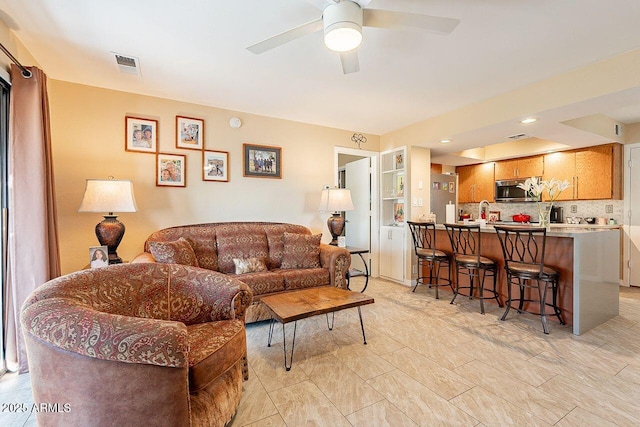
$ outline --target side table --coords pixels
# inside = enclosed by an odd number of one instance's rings
[[[350,268],[346,274],[347,284],[347,289],[351,290],[350,287],[350,278],[355,277],[365,277],[365,284],[360,292],[363,293],[366,289],[368,285],[369,273],[368,264],[366,260],[364,259],[363,254],[370,253],[369,249],[359,248],[350,246],[346,246],[345,249],[349,251],[353,255],[359,255],[359,256],[363,262],[365,271],[359,270],[354,268]]]

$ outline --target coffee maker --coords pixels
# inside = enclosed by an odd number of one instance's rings
[[[550,217],[550,223],[563,223],[563,208],[561,207],[554,206],[551,208]]]

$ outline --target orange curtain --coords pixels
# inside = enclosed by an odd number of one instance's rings
[[[20,372],[29,371],[19,319],[20,307],[33,290],[47,281],[60,275],[59,251],[50,125],[46,75],[37,67],[29,67],[34,76],[25,79],[16,66],[12,64],[11,73],[9,159],[9,236],[8,288],[7,303],[10,310],[7,322],[7,361],[10,366],[16,364]]]

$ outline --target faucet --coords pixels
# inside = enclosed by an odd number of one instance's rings
[[[487,209],[490,208],[490,205],[488,201],[484,199],[479,202],[479,206],[478,219],[486,219],[486,210],[483,209],[483,205],[487,204],[486,205]],[[483,214],[483,213],[485,213],[484,217]]]

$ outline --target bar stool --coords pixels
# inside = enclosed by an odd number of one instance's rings
[[[469,289],[468,295],[462,294],[472,300],[474,296],[474,291],[477,287],[477,293],[476,298],[480,299],[480,309],[482,314],[485,314],[484,299],[495,299],[500,307],[503,307],[498,298],[497,285],[497,266],[494,260],[481,255],[481,237],[480,226],[476,224],[445,224],[446,229],[450,240],[456,269],[454,295],[450,303],[453,304],[461,289]],[[485,289],[484,283],[486,276],[493,277],[493,289]],[[469,277],[469,286],[460,286],[460,275]]]
[[[557,300],[559,276],[558,272],[544,265],[544,255],[546,243],[546,227],[495,226],[503,251],[507,281],[508,298],[505,311],[501,319],[505,321],[512,304],[512,286],[519,286],[518,313],[522,313],[525,303],[536,303],[539,307],[539,313],[531,312],[540,315],[543,328],[545,334],[549,333],[546,315],[546,307],[550,306],[561,324],[565,324],[561,316],[561,311],[557,304]],[[552,296],[552,303],[547,303],[547,292],[550,285]],[[531,289],[528,298],[525,294],[527,289]],[[539,296],[534,298],[536,289]]]
[[[415,253],[418,259],[418,266],[419,276],[413,289],[414,293],[419,284],[428,284],[430,288],[435,287],[435,298],[439,300],[438,290],[439,286],[447,285],[453,290],[451,280],[450,255],[443,251],[436,249],[436,241],[435,224],[432,222],[419,222],[407,221],[410,229],[413,240]],[[448,273],[448,278],[440,278],[440,266],[446,266]],[[429,281],[425,282],[426,276],[422,276],[423,268],[426,264],[429,270]]]

